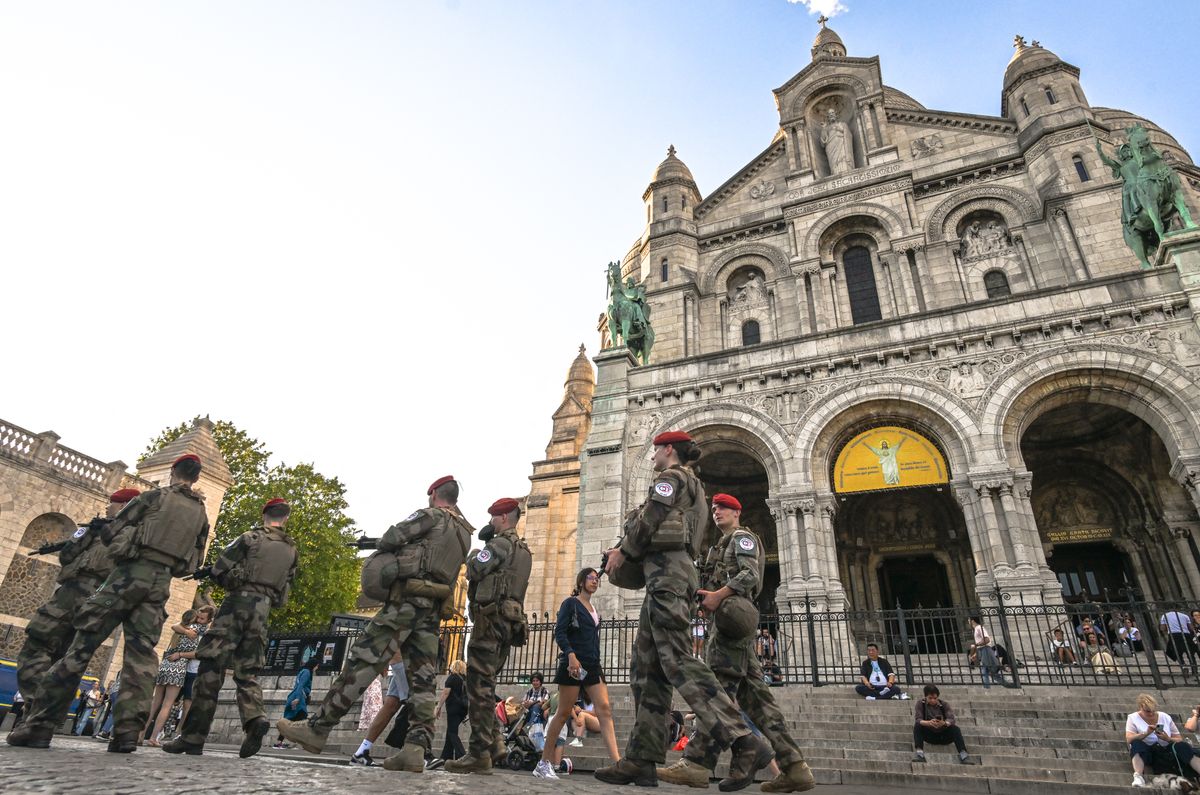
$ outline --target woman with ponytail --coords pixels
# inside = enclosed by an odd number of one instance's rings
[[[599,586],[599,574],[594,568],[584,568],[578,573],[572,595],[563,601],[558,611],[554,637],[561,650],[554,682],[559,686],[558,707],[546,730],[546,740],[541,759],[533,773],[536,778],[558,779],[554,768],[557,739],[573,715],[573,709],[581,690],[585,690],[594,706],[594,714],[599,722],[600,732],[612,761],[621,758],[617,746],[609,697],[601,666],[599,636],[600,616],[590,601]]]

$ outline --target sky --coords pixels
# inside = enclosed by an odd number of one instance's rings
[[[897,0],[488,1],[400,2],[3,2],[0,6],[0,344],[4,361],[0,419],[34,432],[54,430],[63,444],[95,458],[133,463],[159,430],[199,415],[231,421],[275,452],[275,463],[309,462],[348,486],[349,515],[374,536],[424,503],[427,484],[445,473],[459,477],[466,517],[480,525],[493,499],[527,495],[532,461],[542,458],[568,369],[581,343],[597,353],[596,321],[605,304],[604,265],[623,256],[643,229],[642,191],[672,143],[707,195],[767,146],[779,125],[771,92],[809,63],[818,12],[826,13],[853,57],[879,55],[885,81],[933,109],[995,115],[1015,33],[1036,40],[1079,68],[1089,101],[1150,117],[1200,157],[1200,105],[1188,68],[1200,3],[901,2]]]

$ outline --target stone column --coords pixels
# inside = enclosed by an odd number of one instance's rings
[[[826,311],[826,300],[822,283],[821,265],[817,262],[806,266],[805,272],[808,277],[807,282],[812,298],[813,322],[812,326],[814,333],[827,330],[833,326]]]
[[[1014,474],[1014,495],[1018,511],[1023,517],[1031,561],[1042,574],[1043,579],[1054,582],[1054,587],[1058,587],[1057,579],[1048,565],[1045,549],[1031,504],[1032,484],[1032,472],[1022,471]]]
[[[881,259],[889,275],[893,289],[898,315],[906,315],[916,311],[915,298],[910,295],[911,290],[909,276],[906,272],[908,268],[907,260],[904,256],[893,251],[879,254]]]
[[[827,279],[827,290],[826,303],[828,316],[830,320],[830,328],[838,328],[848,321],[843,319],[838,293],[836,277],[836,265],[824,271]],[[848,312],[844,315],[848,319]]]
[[[896,318],[899,314],[897,302],[895,297],[889,269],[885,260],[877,254],[876,259],[878,266],[876,273],[878,277],[877,281],[881,283],[881,314],[884,319]]]
[[[817,496],[815,502],[819,527],[821,531],[816,541],[816,559],[819,563],[819,567],[814,574],[823,578],[826,589],[830,596],[831,607],[835,604],[844,605],[845,594],[838,571],[834,519],[836,512],[836,503],[832,494]]]
[[[994,571],[997,563],[991,543],[978,506],[978,495],[974,488],[965,482],[953,486],[953,496],[962,509],[975,565],[975,583],[977,594],[991,589],[994,582]]]
[[[1194,599],[1200,597],[1200,570],[1197,566],[1189,541],[1190,533],[1186,527],[1171,527],[1170,531],[1176,551],[1176,560],[1181,564],[1182,572],[1185,576],[1182,578],[1187,598]]]
[[[1034,573],[1035,567],[1026,542],[1027,534],[1023,515],[1018,509],[1013,494],[1013,483],[1009,480],[1003,480],[998,483],[997,491],[1004,514],[1003,519],[1011,541],[1016,559],[1017,568],[1023,572]]]
[[[978,496],[978,502],[993,562],[993,576],[998,579],[1011,573],[1012,567],[1004,540],[1001,531],[994,501],[993,484],[989,482],[973,484]]]

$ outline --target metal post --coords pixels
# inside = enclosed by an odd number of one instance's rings
[[[896,605],[898,627],[904,660],[905,678],[905,684],[911,686],[914,682],[912,671],[911,656],[904,611],[898,599]]]
[[[1161,690],[1166,689],[1157,663],[1154,646],[1151,637],[1153,630],[1148,631],[1144,628],[1156,626],[1151,622],[1151,616],[1145,611],[1146,603],[1142,603],[1142,610],[1138,610],[1136,602],[1137,588],[1126,580],[1125,589],[1130,607],[1130,616],[1140,613],[1142,630],[1141,634],[1145,658],[1149,665],[1153,682],[1156,689]]]
[[[811,684],[815,687],[820,686],[817,657],[817,647],[815,639],[815,624],[812,612],[812,601],[805,598],[806,617],[808,625],[808,635],[811,670]]]
[[[1014,647],[1010,638],[1003,600],[1003,595],[998,584],[994,591],[997,604],[997,614],[1002,636],[1005,642],[1009,654],[1009,658],[1012,662],[1012,677],[1013,687],[1020,687],[1019,668],[1014,653]]]

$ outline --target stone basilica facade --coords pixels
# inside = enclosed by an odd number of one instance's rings
[[[590,426],[577,419],[555,432],[563,451],[579,450],[577,526],[570,516],[538,531],[556,550],[573,534],[575,551],[552,564],[568,573],[595,560],[618,537],[625,511],[641,502],[650,482],[650,439],[664,429],[687,429],[704,447],[698,470],[709,492],[732,492],[744,503],[743,523],[761,534],[769,551],[764,611],[793,609],[807,600],[829,609],[987,604],[997,588],[1032,599],[1116,598],[1128,582],[1150,597],[1200,597],[1200,388],[1200,235],[1186,230],[1169,236],[1146,271],[1121,239],[1121,184],[1098,156],[1092,131],[1110,156],[1132,124],[1140,124],[1180,174],[1193,215],[1200,206],[1200,170],[1169,133],[1132,112],[1093,105],[1080,86],[1080,69],[1021,37],[1001,83],[997,117],[929,109],[886,83],[879,58],[850,56],[837,33],[822,26],[812,48],[812,62],[774,91],[780,126],[748,164],[705,197],[672,146],[643,194],[646,225],[621,264],[646,289],[657,339],[647,365],[637,366],[626,349],[609,347],[598,355],[594,395],[588,385]],[[602,603],[609,616],[633,612],[641,595],[608,587]]]

